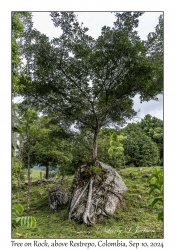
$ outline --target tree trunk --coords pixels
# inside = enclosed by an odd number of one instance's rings
[[[96,161],[97,157],[97,152],[98,140],[98,136],[99,130],[98,130],[94,132],[93,147],[93,161]]]
[[[46,166],[46,179],[49,179],[49,166]]]
[[[29,212],[30,208],[30,186],[31,182],[30,175],[30,155],[28,152],[28,166],[27,173],[28,181],[28,185],[27,200],[27,209]]]
[[[18,187],[20,187],[21,180],[20,175],[21,177],[21,171],[19,170],[21,170],[19,166],[18,173],[18,178],[17,176],[18,182]]]
[[[20,186],[21,182],[21,172],[23,159],[22,158],[21,148],[20,147],[19,154],[19,165],[18,178],[18,188]]]
[[[126,168],[125,161],[125,157],[123,152],[122,154],[123,162],[124,164],[124,168]]]

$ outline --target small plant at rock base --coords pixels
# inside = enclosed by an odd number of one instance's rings
[[[14,229],[20,226],[35,227],[36,227],[36,219],[34,217],[30,216],[22,216],[22,215],[24,211],[24,207],[20,204],[16,204],[12,206],[12,228]]]
[[[158,192],[158,196],[153,198],[151,205],[152,203],[152,207],[154,207],[158,202],[162,204],[163,206],[163,170],[161,169],[159,170],[155,168],[152,174],[148,179],[148,183],[149,182],[152,180],[153,180],[150,184],[150,189],[149,194],[151,195],[154,191],[154,195],[156,190]],[[158,220],[164,221],[163,220],[163,210],[159,210],[157,211],[158,213]]]
[[[98,174],[97,175],[101,173],[102,171],[102,169],[98,166],[91,166],[91,170],[92,174],[96,174],[94,175]]]

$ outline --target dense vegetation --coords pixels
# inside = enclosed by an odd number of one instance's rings
[[[19,159],[22,159],[23,165],[23,169],[27,168],[28,158],[30,156],[30,167],[37,165],[44,166],[46,169],[46,178],[49,179],[49,169],[57,169],[62,176],[74,174],[77,168],[82,164],[88,161],[91,155],[91,146],[93,138],[93,134],[83,134],[83,132],[77,135],[67,134],[58,127],[54,125],[51,120],[45,117],[37,117],[35,112],[35,118],[30,125],[28,122],[28,133],[26,136],[24,129],[21,136],[20,132],[17,137],[19,141],[20,150],[14,158],[13,160],[14,164],[14,175],[16,175],[17,161],[19,164]],[[148,115],[140,122],[128,124],[125,128],[119,130],[107,128],[102,129],[99,134],[99,151],[98,155],[100,160],[107,163],[113,167],[130,166],[134,167],[145,166],[159,166],[163,164],[163,121],[155,117]],[[109,154],[109,150],[111,143],[111,137],[116,143],[118,136],[123,136],[124,139],[120,142],[120,147],[122,146],[123,149],[122,154],[114,150],[112,154]],[[22,116],[21,120],[24,126],[26,121],[24,116]],[[30,113],[28,109],[27,116]],[[21,124],[20,126],[21,130],[23,127]]]
[[[76,16],[73,12],[51,12],[51,17],[54,25],[62,28],[62,33],[59,38],[50,39],[32,27],[32,13],[24,12],[13,12],[12,17],[12,91],[13,97],[20,96],[23,101],[19,104],[12,102],[12,130],[13,134],[12,143],[12,204],[24,204],[25,210],[19,205],[18,208],[27,215],[36,217],[37,227],[23,232],[24,228],[17,227],[13,233],[13,237],[32,237],[41,238],[48,237],[53,238],[100,237],[109,238],[116,237],[117,230],[123,231],[117,237],[134,238],[139,237],[162,237],[162,223],[157,221],[157,216],[152,210],[149,193],[149,185],[143,175],[151,171],[154,166],[163,166],[163,121],[148,114],[140,121],[136,123],[126,123],[138,113],[133,109],[133,97],[139,93],[141,101],[156,100],[158,94],[163,92],[163,17],[159,16],[159,22],[154,32],[150,33],[146,41],[142,41],[135,30],[139,23],[139,17],[145,13],[139,12],[131,12],[115,13],[116,21],[113,28],[104,26],[97,40],[86,34],[88,29],[78,23]],[[55,175],[61,177],[69,176],[66,188],[70,188],[73,176],[78,168],[83,164],[92,160],[94,165],[97,159],[118,169],[129,190],[120,210],[102,225],[96,225],[90,229],[83,225],[77,225],[73,222],[67,222],[67,207],[54,214],[48,209],[48,188],[55,184],[42,184],[38,186],[32,186],[31,171],[32,167],[36,165],[45,167],[45,173],[44,178],[50,179],[50,170],[56,170]],[[132,231],[144,223],[149,232],[140,232],[134,233]],[[129,233],[123,228],[127,221],[134,229]],[[46,224],[50,224],[49,232],[42,228]],[[162,181],[158,188],[162,189]],[[161,209],[161,204],[155,204]],[[157,190],[154,195],[158,197]],[[56,233],[55,228],[59,229]]]

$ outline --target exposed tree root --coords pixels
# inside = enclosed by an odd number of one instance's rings
[[[71,204],[70,207],[71,208],[69,212],[69,218],[67,219],[71,220],[71,216],[73,211],[81,198],[87,188],[89,184],[89,182],[88,182],[83,189],[79,196],[75,201],[74,204]]]
[[[107,217],[114,213],[119,206],[122,200],[124,193],[127,189],[122,179],[115,169],[108,165],[98,161],[96,161],[96,166],[93,163],[81,166],[78,170],[74,178],[72,185],[72,191],[70,204],[69,211],[69,220],[74,220],[78,222],[83,223],[82,222],[88,225],[96,223],[100,223]]]
[[[86,205],[86,207],[85,211],[83,215],[83,221],[85,224],[89,224],[89,223],[93,224],[93,223],[90,218],[90,211],[92,200],[92,185],[94,180],[93,179],[93,178],[90,179],[89,188],[88,197]]]

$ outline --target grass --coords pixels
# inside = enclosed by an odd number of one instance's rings
[[[130,168],[122,169],[118,171],[128,188],[120,207],[111,217],[107,219],[101,224],[97,224],[92,226],[88,226],[83,224],[78,224],[73,221],[68,221],[68,210],[66,207],[55,212],[51,211],[48,205],[48,188],[56,184],[55,183],[49,184],[39,184],[41,185],[31,187],[31,208],[30,212],[25,214],[26,215],[34,216],[37,221],[37,227],[35,228],[18,227],[15,231],[12,232],[12,238],[87,238],[159,238],[163,238],[163,223],[157,220],[157,215],[151,206],[151,198],[148,193],[149,191],[149,185],[146,178],[143,177],[144,174],[149,172],[154,168],[148,167],[142,167],[142,171],[140,168]],[[26,198],[25,191],[27,191],[27,185],[20,188],[14,188],[12,191],[12,204],[20,203],[26,207]],[[73,176],[68,178],[68,187],[70,187],[73,179]],[[161,208],[159,204],[156,208]]]
[[[45,170],[41,170],[33,169],[33,168],[30,170],[31,174],[31,180],[34,181],[40,180],[40,171],[42,174],[42,179],[45,173]]]

